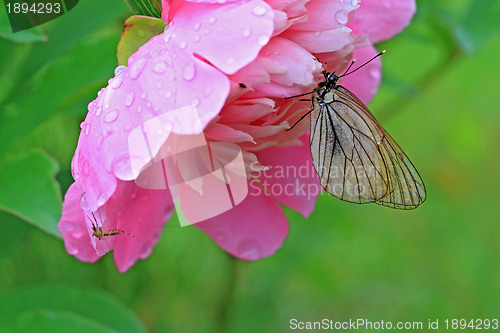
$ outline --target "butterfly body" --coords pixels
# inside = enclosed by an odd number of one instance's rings
[[[346,201],[357,203],[367,203],[371,202],[398,209],[414,209],[426,199],[425,187],[416,169],[403,151],[378,122],[362,102],[346,88],[336,83],[341,78],[333,73],[324,72],[324,81],[320,82],[314,90],[312,99],[310,143],[313,163],[323,188],[332,195]]]

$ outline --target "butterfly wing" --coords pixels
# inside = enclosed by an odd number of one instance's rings
[[[425,186],[414,166],[398,145],[382,127],[359,99],[342,86],[337,86],[321,98],[319,94],[315,94],[311,116],[311,151],[314,165],[319,176],[321,184],[327,192],[343,200],[356,203],[362,203],[373,202],[393,208],[402,209],[414,209],[425,200]]]

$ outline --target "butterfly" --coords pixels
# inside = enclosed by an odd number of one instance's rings
[[[424,184],[417,170],[397,143],[377,121],[364,104],[350,91],[337,83],[339,79],[356,71],[386,51],[384,51],[349,73],[353,60],[342,76],[323,71],[324,80],[311,92],[299,96],[312,94],[312,109],[300,118],[289,130],[310,113],[310,145],[313,164],[322,186],[328,193],[342,200],[359,204],[372,202],[392,208],[406,210],[415,208],[425,201],[426,191]]]
[[[104,231],[102,227],[99,226],[96,218],[93,212],[92,215],[94,220],[90,219],[91,218],[87,216],[92,225],[93,236],[99,239],[100,240],[102,240],[109,236],[112,236],[121,234],[125,234],[134,238],[137,240],[137,238],[133,235],[129,233],[122,230],[116,229],[112,230]]]

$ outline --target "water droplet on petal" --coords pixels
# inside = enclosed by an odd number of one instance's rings
[[[194,40],[195,38],[195,42],[199,42],[201,38],[200,37],[199,35],[195,35]]]
[[[115,76],[117,76],[121,74],[127,67],[128,66],[120,65],[116,67],[114,71]]]
[[[194,31],[198,31],[201,27],[201,23],[197,22],[193,27]]]
[[[210,34],[210,30],[209,29],[205,29],[204,32],[206,35]]]
[[[86,134],[84,135],[88,135],[91,127],[91,123],[82,123],[82,131]]]
[[[196,72],[195,64],[194,63],[190,63],[184,67],[183,75],[184,79],[188,80],[192,80],[195,76]]]
[[[137,112],[140,113],[142,110],[142,106],[140,106],[137,108]]]
[[[336,18],[339,23],[344,25],[345,24],[348,22],[348,13],[344,10],[338,10],[335,16]]]
[[[132,200],[136,198],[137,195],[135,191],[131,193],[130,198],[131,200],[132,198]]]
[[[139,76],[143,71],[147,63],[147,59],[143,58],[138,60],[131,66],[130,73],[130,77],[133,79],[137,79]]]
[[[184,42],[181,42],[179,46],[180,46],[181,49],[185,49],[187,46],[187,42],[183,41]]]
[[[253,14],[257,16],[261,16],[265,15],[267,11],[265,7],[261,6],[255,6],[252,11]]]
[[[118,76],[119,77],[117,77],[113,79],[112,79],[110,84],[112,88],[116,89],[120,87],[123,81],[123,79],[122,78]]]
[[[87,160],[86,159],[83,165],[83,171],[82,169],[84,176],[88,177],[87,176],[89,175],[90,169],[89,161]]]
[[[266,45],[269,41],[269,37],[267,36],[262,36],[258,37],[258,44],[262,46]]]
[[[239,245],[237,251],[239,256],[240,256],[245,259],[249,260],[253,260],[257,259],[261,257],[261,250],[259,245],[256,240],[248,239],[244,239]]]
[[[200,99],[198,98],[194,98],[191,103],[192,104],[195,106],[199,106],[200,104]]]
[[[80,206],[83,210],[88,211],[90,209],[86,198],[86,194],[85,192],[81,195],[80,199],[79,204],[80,202]]]
[[[233,64],[237,61],[232,57],[231,57],[227,60],[227,64]]]
[[[153,68],[153,72],[158,73],[156,74],[161,74],[165,72],[167,70],[167,66],[165,62],[164,61],[160,61],[156,63]]]
[[[243,37],[248,38],[251,34],[251,29],[249,28],[247,28],[243,30],[242,33]]]
[[[120,175],[122,178],[124,175],[124,173],[129,174],[131,170],[131,167],[129,155],[123,155],[114,159],[112,163],[112,171],[115,176]]]
[[[135,94],[133,92],[129,92],[131,93],[128,93],[126,97],[124,102],[127,107],[130,107],[133,103],[135,98]]]
[[[315,37],[319,37],[321,34],[321,32],[319,31],[315,31],[314,34]]]
[[[96,108],[95,112],[97,117],[99,117],[101,115],[102,111],[103,108],[100,106]]]
[[[166,91],[165,96],[166,98],[170,98],[172,95],[173,94],[169,91]]]
[[[352,6],[354,7],[358,6],[359,2],[358,0],[352,0]]]
[[[97,147],[99,151],[102,147],[102,145],[104,140],[104,136],[99,136],[99,138],[97,140]]]
[[[104,122],[108,123],[112,123],[113,122],[118,118],[119,114],[118,110],[114,109],[116,110],[111,110],[104,115]]]
[[[210,17],[208,21],[209,24],[213,24],[216,23],[217,19],[214,17]]]

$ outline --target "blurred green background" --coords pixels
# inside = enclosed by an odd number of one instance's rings
[[[116,68],[116,47],[125,20],[132,13],[123,1],[84,0],[71,12],[52,22],[15,36],[9,32],[3,7],[0,22],[0,332],[18,332],[27,328],[37,332],[277,332],[288,331],[291,317],[305,322],[328,318],[340,321],[361,318],[373,321],[421,321],[458,318],[500,318],[500,256],[499,171],[500,117],[499,96],[500,50],[500,2],[491,0],[444,1],[418,0],[418,11],[410,26],[393,39],[378,46],[389,51],[383,57],[383,83],[369,108],[413,160],[427,186],[428,200],[415,211],[397,211],[374,205],[352,205],[326,195],[319,197],[316,210],[308,220],[291,210],[285,210],[290,223],[290,235],[275,256],[256,262],[244,262],[231,258],[197,228],[180,228],[174,219],[166,228],[151,256],[123,274],[117,272],[110,253],[95,264],[83,263],[66,253],[56,225],[60,215],[62,197],[71,182],[70,163],[87,106]]]

